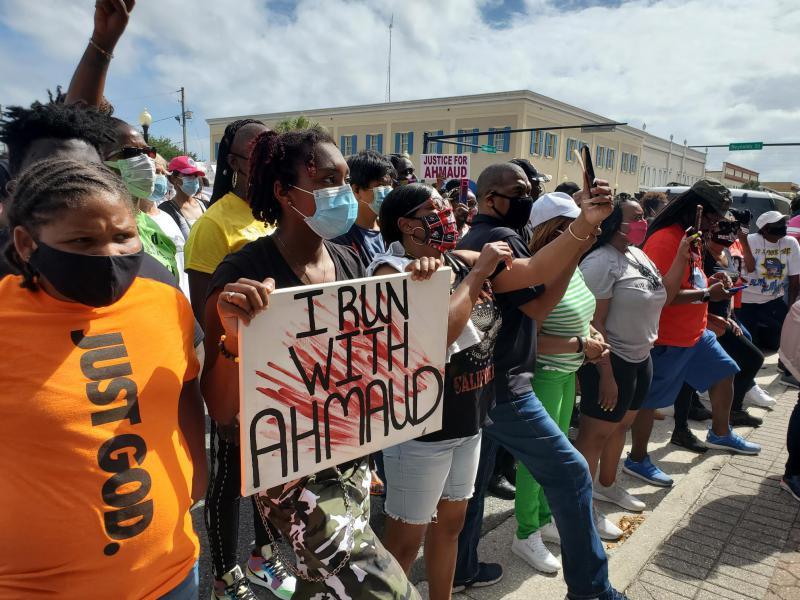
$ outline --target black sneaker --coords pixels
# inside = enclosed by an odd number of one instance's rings
[[[730,417],[730,423],[732,427],[758,427],[763,424],[763,419],[750,414],[745,410],[731,410]]]
[[[489,492],[499,498],[507,500],[515,500],[516,489],[515,486],[511,484],[505,476],[501,474],[495,474],[488,485]]]
[[[501,565],[496,563],[486,563],[480,562],[478,572],[475,578],[467,582],[453,582],[453,593],[463,592],[466,588],[473,587],[485,587],[490,586],[500,581],[503,576],[503,569]]]
[[[712,418],[712,413],[704,406],[702,404],[698,405],[693,404],[690,409],[688,413],[688,419],[695,421],[703,421],[708,420]]]
[[[800,388],[800,382],[788,372],[786,372],[780,377],[780,381],[786,385],[796,388]]]
[[[674,431],[671,438],[671,443],[697,453],[701,454],[707,452],[708,448],[696,437],[690,429],[686,428],[681,428]]]

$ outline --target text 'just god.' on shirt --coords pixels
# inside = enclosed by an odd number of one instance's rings
[[[175,286],[162,280],[143,276],[144,268],[120,301],[100,309],[58,300],[41,291],[34,292],[20,287],[20,276],[9,276],[0,281],[0,326],[8,335],[0,370],[0,529],[5,542],[0,549],[0,599],[49,597],[68,598],[158,598],[178,585],[192,568],[200,550],[190,517],[192,466],[188,446],[178,427],[178,403],[184,383],[197,377],[198,365],[193,349],[194,321],[189,303]]]

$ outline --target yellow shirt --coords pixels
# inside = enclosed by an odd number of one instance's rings
[[[246,244],[271,233],[274,229],[255,219],[248,203],[232,192],[229,192],[212,205],[195,223],[191,229],[189,237],[184,249],[185,255],[185,268],[208,274],[212,274],[227,255],[237,251]]]

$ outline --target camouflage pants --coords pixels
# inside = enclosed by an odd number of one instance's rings
[[[369,494],[370,478],[368,459],[364,458],[343,469],[339,478],[335,469],[326,469],[288,489],[276,488],[259,495],[259,503],[265,516],[292,546],[295,556],[288,556],[287,562],[297,561],[297,568],[300,573],[294,598],[305,600],[420,600],[419,594],[410,583],[399,564],[376,537],[369,524],[370,498]],[[346,565],[334,575],[330,574],[345,560],[349,548],[353,548]],[[350,506],[349,515],[346,509],[343,493],[347,493]],[[312,582],[305,578],[326,577],[323,582]],[[351,522],[352,540],[346,533]]]

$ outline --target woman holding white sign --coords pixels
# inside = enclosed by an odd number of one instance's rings
[[[364,270],[354,251],[327,241],[348,232],[357,215],[357,203],[349,183],[347,164],[330,136],[321,128],[282,133],[266,132],[257,137],[251,153],[249,199],[255,218],[278,227],[272,236],[260,238],[225,259],[215,272],[206,309],[206,358],[202,386],[211,416],[219,423],[232,423],[239,411],[238,336],[238,322],[248,323],[258,313],[268,308],[270,295],[276,288],[315,285],[364,277]],[[416,599],[420,597],[395,560],[383,547],[369,527],[369,472],[367,456],[263,492],[258,497],[261,513],[292,543],[297,560],[282,560],[297,578],[296,597],[334,599],[361,598],[388,599]],[[429,278],[442,262],[428,258],[414,261],[408,270],[417,278]]]

